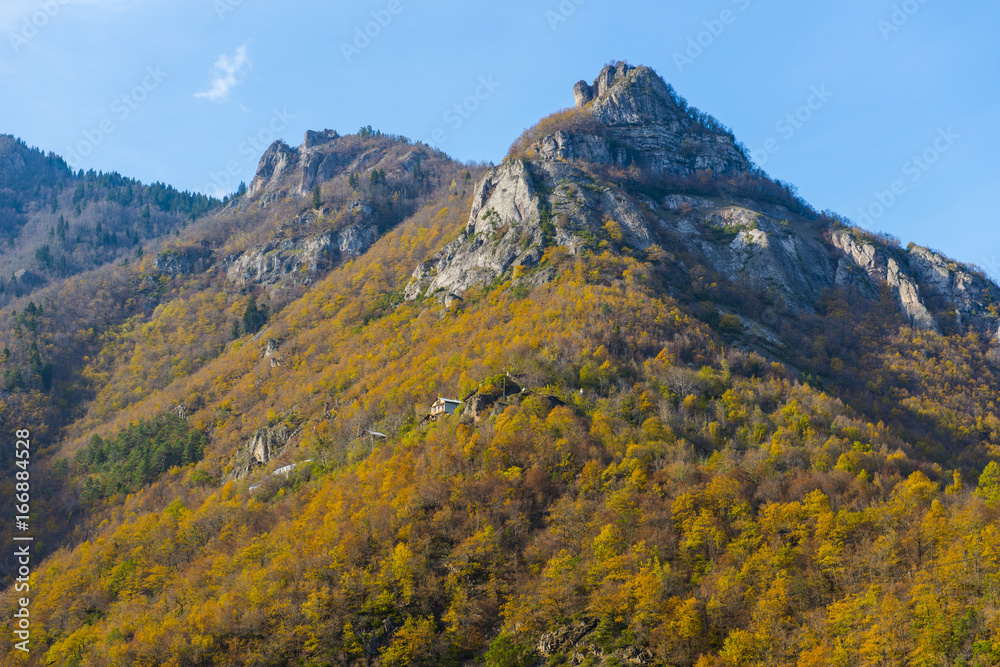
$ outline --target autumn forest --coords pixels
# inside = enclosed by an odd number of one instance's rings
[[[257,179],[223,201],[105,173],[72,172],[61,159],[4,136],[0,148],[20,168],[0,172],[0,421],[5,438],[25,427],[32,433],[31,654],[17,655],[15,635],[0,632],[4,664],[88,666],[383,665],[960,666],[1000,665],[1000,345],[996,337],[1000,291],[974,267],[953,262],[945,268],[978,284],[974,317],[917,271],[922,252],[802,202],[793,188],[740,161],[743,149],[724,126],[671,93],[657,98],[685,129],[683,137],[650,158],[608,117],[610,100],[595,87],[594,99],[546,119],[515,142],[503,165],[460,163],[424,144],[366,127],[356,134],[309,133],[298,149],[278,142],[262,157]],[[854,247],[868,247],[912,279],[931,324],[923,326],[897,285],[848,262]],[[818,275],[797,284],[762,237],[792,239]],[[619,64],[609,83],[640,97],[660,89],[641,70]],[[14,498],[17,458],[6,444],[0,452],[0,498]],[[6,563],[0,607],[10,619],[18,605],[14,566]],[[452,416],[429,414],[438,396],[463,402]],[[2,522],[0,539],[10,545],[15,527]]]

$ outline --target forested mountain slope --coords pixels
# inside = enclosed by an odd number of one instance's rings
[[[190,222],[219,207],[222,202],[202,195],[181,192],[161,183],[146,185],[113,172],[73,172],[62,158],[52,153],[45,154],[8,135],[0,135],[0,235],[4,244],[0,256],[0,304],[5,304],[54,280],[83,272],[96,266],[134,258],[144,243],[176,233]]]
[[[821,214],[750,164],[741,145],[720,122],[691,107],[651,70],[619,63],[575,87],[576,106],[544,119],[517,140],[500,166],[461,165],[429,147],[365,128],[355,135],[310,131],[300,146],[271,145],[247,191],[135,258],[61,278],[4,308],[5,368],[21,375],[1,396],[5,429],[31,427],[38,445],[32,518],[44,559],[32,583],[33,664],[86,665],[557,665],[995,665],[999,660],[1000,530],[998,288],[977,269],[861,229],[829,212]],[[465,401],[455,415],[428,417],[438,396]],[[14,612],[17,593],[7,587],[1,605]]]

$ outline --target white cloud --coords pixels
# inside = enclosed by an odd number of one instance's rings
[[[214,102],[223,102],[228,100],[231,90],[243,81],[246,71],[252,64],[247,53],[247,43],[237,48],[232,56],[224,54],[220,55],[213,66],[213,79],[208,90],[194,94],[196,98],[207,99]]]

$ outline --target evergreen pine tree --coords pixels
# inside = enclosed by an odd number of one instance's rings
[[[243,316],[243,329],[245,333],[250,334],[256,333],[264,324],[267,318],[266,314],[262,312],[258,308],[255,295],[251,295],[249,302]]]

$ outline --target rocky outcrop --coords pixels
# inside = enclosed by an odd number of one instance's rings
[[[635,646],[620,647],[611,649],[602,646],[591,637],[599,624],[595,619],[584,619],[559,627],[542,634],[535,647],[536,653],[544,658],[551,658],[560,654],[566,660],[560,664],[579,665],[592,665],[596,667],[609,667],[613,665],[633,665],[640,666],[653,664],[653,654],[647,649],[642,649]]]
[[[259,162],[257,171],[249,186],[247,195],[249,199],[255,198],[282,181],[284,177],[299,166],[299,156],[298,151],[279,140],[274,142],[265,152]]]
[[[355,215],[359,215],[365,218],[371,217],[375,211],[374,207],[370,201],[355,199],[349,202],[347,208],[348,211]]]
[[[607,176],[623,172],[592,167],[610,165],[644,173],[655,184],[657,175],[687,176],[708,168],[717,176],[745,174],[752,167],[733,135],[713,119],[690,107],[649,68],[618,64],[605,67],[592,85],[582,81],[573,86],[578,111],[552,118],[563,127],[537,137],[519,153],[531,159],[511,157],[493,169],[476,185],[468,225],[459,237],[416,267],[404,292],[407,300],[430,294],[444,302],[452,301],[473,285],[488,283],[505,276],[538,284],[555,274],[540,265],[547,246],[564,246],[571,254],[594,242],[621,243],[637,251],[655,244],[678,243],[707,261],[732,282],[767,296],[771,316],[814,311],[824,289],[848,287],[874,300],[885,285],[893,291],[901,311],[915,327],[941,332],[940,320],[997,336],[998,319],[989,308],[998,301],[1000,290],[983,277],[921,247],[903,251],[849,230],[827,231],[815,220],[803,218],[780,206],[752,201],[724,201],[674,192],[655,202],[647,188],[627,189]]]
[[[240,255],[227,257],[225,261],[227,280],[241,287],[253,284],[268,286],[281,284],[308,285],[327,272],[344,258],[359,255],[369,248],[378,237],[378,229],[371,225],[354,225],[338,231],[326,233],[315,237],[274,239],[259,245]]]
[[[316,186],[334,177],[341,169],[339,156],[335,154],[311,153],[301,156],[302,173],[299,185],[294,191],[298,194],[307,194],[312,192]]]
[[[679,194],[672,194],[665,197],[663,201],[663,205],[670,210],[681,210],[685,208],[708,207],[714,206],[712,201],[701,197],[697,197]]]
[[[627,150],[624,146],[613,147],[611,143],[604,137],[587,134],[571,133],[563,130],[559,130],[546,136],[540,141],[539,154],[544,160],[577,160],[599,164],[623,164],[629,161]]]
[[[47,283],[46,279],[40,275],[25,269],[20,269],[13,272],[11,282],[20,288],[30,290],[43,286]]]
[[[296,194],[311,194],[315,186],[329,180],[341,172],[346,165],[342,164],[340,155],[327,149],[341,136],[335,130],[325,130],[321,132],[307,131],[303,143],[298,150],[301,175],[298,185],[294,190]]]
[[[938,331],[938,325],[922,301],[918,284],[902,270],[898,262],[884,249],[867,242],[855,240],[848,231],[839,230],[832,233],[833,244],[845,254],[838,264],[835,280],[837,285],[853,285],[874,296],[878,285],[885,284],[894,290],[898,296],[901,310],[910,320],[914,326],[924,329]],[[864,282],[866,277],[869,282],[866,286]]]
[[[812,309],[822,290],[833,284],[834,268],[829,257],[829,250],[820,242],[796,233],[788,226],[762,212],[740,207],[711,207],[701,226],[705,232],[697,244],[718,270],[735,283],[744,284],[759,291],[780,295],[786,309],[792,312]],[[731,241],[720,243],[711,232],[720,232],[724,238],[731,234],[735,234]]]
[[[293,148],[281,141],[276,141],[267,149],[259,162],[258,169],[248,189],[248,199],[255,199],[263,195],[284,192],[300,195],[311,194],[315,186],[333,178],[347,166],[342,155],[335,150],[340,135],[334,130],[307,131],[302,144],[297,148]]]
[[[1000,301],[1000,289],[987,279],[929,249],[914,245],[908,251],[909,265],[925,293],[930,297],[941,299],[951,310],[959,330],[972,329],[1000,337],[998,318],[989,310],[990,305]]]
[[[475,188],[469,221],[461,236],[416,268],[405,291],[406,299],[415,299],[419,294],[452,293],[460,294],[474,284],[486,283],[518,267],[523,274],[538,266],[547,245],[561,245],[574,254],[585,244],[584,236],[604,236],[607,220],[614,220],[619,224],[625,239],[632,247],[645,248],[653,243],[648,221],[638,200],[617,189],[596,185],[591,177],[575,166],[558,160],[529,162],[518,159],[507,159],[499,166],[491,169]],[[536,285],[551,278],[551,273],[542,271],[528,275],[524,279]]]
[[[403,149],[408,143],[394,139],[384,139],[368,142],[353,140],[347,141],[334,130],[307,131],[302,144],[294,148],[279,140],[274,142],[261,157],[256,173],[251,182],[246,196],[240,199],[241,205],[263,208],[270,203],[287,196],[311,196],[315,188],[338,177],[351,173],[365,173],[377,167],[393,175],[411,174],[418,163],[433,156],[434,152],[425,146],[409,147],[404,154]]]
[[[597,628],[598,622],[593,619],[584,619],[569,625],[560,627],[542,634],[537,643],[536,648],[537,652],[544,657],[550,657],[558,653],[565,655],[573,652],[581,640]]]
[[[311,149],[319,146],[328,144],[341,137],[337,131],[329,129],[318,131],[307,130],[305,134],[301,149]]]
[[[163,274],[174,276],[192,274],[205,269],[211,257],[211,251],[204,247],[187,247],[183,248],[166,250],[160,253],[155,257],[153,262],[155,270]]]
[[[604,67],[592,85],[579,81],[573,89],[577,106],[586,108],[598,122],[607,128],[606,150],[597,147],[594,140],[585,142],[563,139],[558,143],[566,148],[560,153],[565,159],[582,152],[593,162],[611,161],[625,167],[635,164],[658,174],[689,175],[708,168],[717,176],[743,173],[751,168],[751,163],[730,132],[713,119],[690,108],[651,68],[619,64]]]
[[[466,229],[457,240],[447,245],[430,260],[418,266],[405,290],[405,298],[412,300],[422,293],[432,294],[443,291],[460,293],[475,284],[485,283],[515,267],[532,268],[541,260],[546,235],[541,224],[546,204],[536,189],[529,167],[523,161],[511,160],[492,170],[475,188],[471,213]]]
[[[368,134],[357,137],[341,137],[335,130],[307,131],[301,145],[294,149],[278,140],[265,151],[247,194],[234,206],[263,211],[273,206],[294,216],[279,223],[273,237],[237,255],[229,255],[220,264],[230,282],[242,287],[253,284],[266,286],[307,285],[345,259],[362,254],[377,240],[379,234],[412,213],[414,205],[422,204],[424,186],[414,174],[417,165],[426,159],[433,165],[445,157],[422,144],[414,146],[399,138]],[[333,186],[322,188],[319,205],[314,208],[294,197],[309,196],[327,181],[335,181]],[[387,187],[367,187],[376,168]],[[349,174],[357,174],[366,181],[357,187],[350,185]],[[333,221],[337,231],[327,231]],[[185,270],[179,266],[170,270]]]
[[[925,330],[941,332],[941,317],[955,318],[953,331],[977,331],[996,339],[1000,320],[991,312],[990,305],[1000,301],[1000,289],[984,277],[922,247],[913,246],[907,251],[875,241],[853,231],[842,229],[831,231],[826,242],[810,221],[779,219],[764,207],[736,206],[719,206],[706,199],[670,195],[663,203],[669,210],[680,211],[686,204],[688,213],[679,217],[673,226],[690,246],[699,248],[717,270],[735,283],[744,284],[760,293],[780,296],[786,312],[813,311],[824,289],[835,287],[850,288],[871,299],[877,299],[882,286],[887,286],[896,298],[901,312],[914,326]]]
[[[290,439],[290,434],[284,424],[276,427],[266,427],[257,429],[251,437],[240,447],[235,456],[232,468],[226,476],[226,480],[236,480],[244,478],[258,468],[262,467],[281,454]]]
[[[575,106],[580,107],[586,105],[594,99],[594,92],[593,87],[588,84],[585,80],[581,80],[574,85],[574,96]]]
[[[266,343],[265,348],[261,353],[261,359],[272,357],[278,350],[284,341],[279,338],[269,338]]]
[[[486,283],[520,266],[522,273],[538,265],[548,244],[564,245],[573,253],[584,245],[584,237],[605,237],[608,220],[617,223],[628,246],[644,250],[653,243],[649,219],[642,209],[642,203],[655,208],[655,203],[642,201],[615,187],[598,184],[574,162],[636,166],[658,174],[689,175],[700,169],[711,169],[719,175],[747,171],[749,164],[728,132],[720,130],[679,105],[677,96],[650,68],[618,65],[605,67],[592,86],[580,81],[573,90],[580,105],[584,105],[602,129],[596,132],[558,130],[542,137],[534,148],[538,158],[529,163],[512,157],[490,170],[475,189],[470,217],[464,234],[415,269],[404,295],[411,300],[422,294],[460,294],[474,284]],[[547,274],[535,273],[528,280],[542,281]]]
[[[494,409],[498,402],[504,401],[507,397],[520,394],[524,389],[511,377],[500,376],[479,387],[471,394],[463,399],[463,416],[470,418],[477,424]]]

